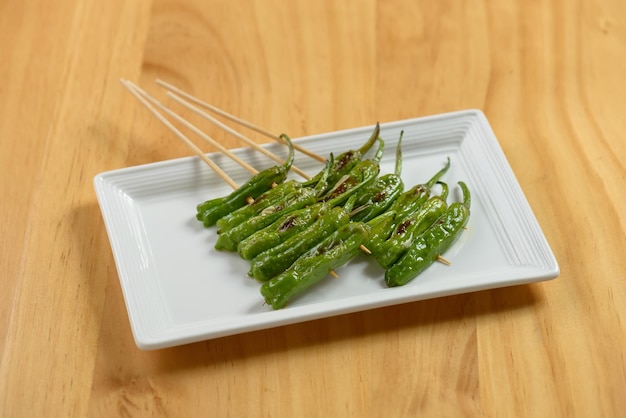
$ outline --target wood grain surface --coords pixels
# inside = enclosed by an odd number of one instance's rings
[[[430,1],[188,0],[0,1],[0,417],[214,416],[219,417],[418,417],[619,417],[626,408],[626,192],[626,116],[626,3],[622,0],[460,0]],[[273,131],[284,131],[295,137],[468,108],[484,110],[560,264],[561,276],[553,281],[411,303],[155,351],[140,351],[134,344],[114,262],[92,184],[93,176],[102,171],[189,155],[189,151],[118,84],[122,76],[163,97],[154,80],[159,77]],[[214,136],[231,148],[240,144],[216,132]]]

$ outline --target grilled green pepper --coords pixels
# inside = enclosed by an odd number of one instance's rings
[[[320,187],[323,187],[323,183],[300,183],[294,180],[290,180],[283,183],[264,193],[256,199],[254,203],[240,208],[216,221],[219,234],[225,232],[255,216],[260,214],[263,210],[281,203],[295,192],[298,188],[305,187],[313,187],[313,192],[317,197],[321,192]],[[332,161],[332,155],[331,159],[327,161],[325,167],[321,172],[321,182],[327,177]]]
[[[278,245],[282,242],[304,230],[316,221],[331,209],[330,205],[325,203],[316,203],[316,204],[300,209],[285,215],[267,227],[256,232],[239,243],[237,250],[242,259],[251,260],[258,255],[267,250]]]
[[[380,167],[375,161],[369,160],[363,160],[356,165],[350,172],[342,177],[320,200],[324,202],[328,202],[333,206],[339,205],[345,202],[351,196],[359,192],[359,190],[367,187],[374,182],[380,171]]]
[[[425,184],[419,184],[401,194],[396,199],[386,211],[366,223],[372,227],[372,231],[365,245],[369,251],[375,252],[377,247],[383,244],[391,235],[400,222],[416,211],[429,199],[431,189],[438,180],[450,168],[450,160],[448,159],[446,166],[438,172]]]
[[[420,208],[414,213],[400,222],[399,223],[390,237],[384,242],[377,246],[370,249],[375,259],[383,268],[387,269],[391,267],[400,257],[406,253],[412,242],[444,214],[447,208],[446,200],[448,192],[448,186],[444,183],[440,183],[442,186],[442,193],[438,196],[433,196]]]
[[[356,208],[351,215],[353,221],[368,222],[387,210],[396,199],[402,194],[404,185],[400,177],[393,174],[387,174],[377,178],[366,191],[361,194],[361,199],[355,203]]]
[[[367,224],[354,222],[341,227],[295,262],[288,270],[261,285],[261,293],[267,303],[274,309],[281,309],[295,296],[303,292],[324,278],[331,271],[345,264],[359,253],[359,247],[364,241],[368,234]]]
[[[448,157],[446,166],[439,171],[429,180],[424,184],[418,184],[400,195],[389,208],[390,211],[396,211],[399,220],[403,219],[420,208],[430,196],[431,189],[448,170],[450,166],[450,160]]]
[[[381,176],[376,179],[371,185],[359,192],[357,200],[355,203],[355,209],[351,214],[351,220],[356,221],[367,222],[373,219],[380,214],[386,211],[399,196],[403,192],[404,184],[400,176],[402,167],[401,141],[402,141],[403,132],[401,132],[396,151],[396,161],[394,173]]]
[[[217,229],[220,234],[227,231],[253,217],[259,214],[267,208],[283,202],[287,197],[292,195],[301,185],[294,180],[290,180],[278,185],[262,194],[252,203],[242,207],[220,218],[216,223]]]
[[[214,247],[219,250],[236,251],[239,243],[257,231],[269,225],[285,214],[310,205],[315,203],[316,197],[313,191],[308,188],[301,188],[296,190],[293,194],[287,197],[284,201],[271,206],[265,209],[259,214],[232,228],[227,231],[220,233]]]
[[[230,195],[209,200],[197,206],[197,211],[196,218],[203,223],[204,227],[209,227],[213,225],[221,218],[239,208],[245,206],[250,198],[255,199],[275,185],[281,183],[285,180],[294,160],[294,150],[291,141],[287,135],[282,134],[281,136],[286,142],[289,148],[289,154],[284,164],[273,166],[256,174],[243,185],[233,191]]]
[[[367,224],[370,228],[370,233],[366,242],[364,245],[371,251],[378,246],[379,246],[387,240],[392,233],[395,226],[397,215],[395,211],[387,211],[367,222]]]
[[[379,139],[380,127],[378,123],[377,123],[372,133],[367,141],[357,150],[350,150],[340,154],[336,157],[335,157],[326,180],[327,187],[322,192],[327,192],[329,188],[336,184],[341,178],[347,174],[360,162],[361,162],[363,157]]]
[[[249,275],[260,281],[266,281],[288,269],[297,259],[326,237],[343,225],[348,224],[350,219],[346,211],[340,207],[335,207],[312,224],[300,233],[291,237],[280,244],[260,254],[252,260]]]
[[[390,287],[404,285],[413,279],[428,267],[444,252],[454,243],[469,220],[471,199],[469,190],[464,182],[458,182],[463,192],[463,202],[452,203],[440,219],[413,242],[407,252],[390,268],[385,273],[385,283]]]

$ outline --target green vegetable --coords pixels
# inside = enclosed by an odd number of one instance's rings
[[[321,194],[321,190],[324,186],[324,182],[327,177],[333,160],[331,154],[331,158],[326,162],[325,168],[320,173],[319,181],[317,184],[309,181],[302,183],[291,180],[281,184],[259,196],[252,204],[242,207],[218,220],[216,224],[218,228],[218,233],[226,232],[234,227],[243,223],[254,216],[258,215],[264,210],[272,206],[278,205],[290,196],[300,187],[313,187],[313,193],[317,196]]]
[[[412,243],[406,254],[399,259],[394,265],[385,272],[385,281],[388,286],[401,286],[412,280],[429,266],[454,243],[469,220],[471,199],[469,190],[463,181],[458,183],[463,192],[463,202],[456,202],[450,205],[443,216]]]
[[[356,193],[361,189],[368,187],[376,178],[380,171],[380,167],[375,161],[369,160],[365,160],[360,162],[347,174],[342,177],[320,200],[324,202],[329,202],[333,206],[339,205],[345,202],[348,198]]]
[[[277,205],[293,194],[300,186],[298,182],[291,180],[278,185],[262,194],[251,204],[242,207],[220,218],[216,223],[217,229],[220,234],[227,231],[251,218],[271,206]]]
[[[338,183],[340,179],[350,172],[359,162],[361,162],[363,157],[379,139],[380,127],[378,123],[377,123],[369,139],[357,150],[349,150],[335,157],[326,180],[327,187],[321,192],[327,192],[329,188]]]
[[[386,211],[371,220],[367,222],[372,228],[372,232],[364,245],[373,252],[389,238],[398,224],[416,211],[429,199],[432,186],[446,173],[450,166],[450,160],[448,159],[446,166],[438,172],[425,184],[419,184],[401,194],[396,199]]]
[[[446,166],[435,174],[426,184],[418,184],[400,195],[394,202],[388,210],[396,212],[399,220],[403,219],[420,208],[430,196],[431,189],[448,170],[450,166],[450,160],[448,157]]]
[[[340,227],[349,223],[350,219],[348,215],[344,209],[340,207],[335,207],[312,224],[300,233],[289,238],[278,245],[260,254],[252,260],[249,275],[260,281],[266,281],[288,269],[298,258],[304,254],[321,241]]]
[[[237,250],[240,255],[243,259],[249,260],[277,245],[298,233],[303,231],[331,209],[330,205],[325,203],[318,203],[284,215],[275,222],[265,228],[258,231],[253,234],[239,243]]]
[[[281,309],[293,298],[321,280],[331,271],[345,264],[359,253],[359,247],[364,241],[368,234],[368,227],[363,223],[353,222],[342,227],[325,239],[305,255],[300,258],[286,271],[261,285],[261,293],[267,303],[274,309]]]
[[[353,221],[367,222],[386,211],[397,198],[402,194],[404,185],[400,177],[393,174],[388,174],[377,178],[375,182],[370,185],[365,192],[360,195],[362,197],[354,204],[357,208],[353,211],[352,216]]]
[[[385,269],[390,268],[400,257],[406,253],[412,242],[438,220],[446,212],[447,206],[446,200],[448,192],[448,188],[445,183],[441,183],[442,187],[442,193],[438,196],[431,197],[417,212],[400,221],[391,236],[384,242],[380,245],[370,249],[377,262]]]
[[[290,195],[284,201],[268,207],[259,214],[232,228],[227,231],[220,233],[214,247],[219,250],[236,251],[240,242],[259,230],[271,224],[283,215],[313,204],[316,200],[315,194],[311,189],[305,188],[300,188]]]
[[[275,185],[281,183],[285,180],[294,160],[294,150],[291,141],[285,134],[280,135],[286,142],[289,148],[289,155],[284,164],[271,167],[258,173],[251,178],[244,184],[227,196],[209,200],[197,206],[197,211],[196,218],[203,223],[204,227],[209,227],[215,224],[219,219],[241,207],[247,205],[250,198],[255,199]]]
[[[370,251],[380,245],[387,240],[393,231],[397,215],[395,211],[388,211],[367,222],[368,225],[371,229],[366,243],[364,244]]]
[[[402,167],[401,144],[403,133],[401,133],[396,150],[396,162],[394,174],[387,174],[377,178],[371,185],[363,189],[359,192],[357,200],[355,204],[356,209],[351,214],[351,219],[354,221],[368,222],[387,210],[392,204],[402,193],[404,188],[404,184],[400,176]]]

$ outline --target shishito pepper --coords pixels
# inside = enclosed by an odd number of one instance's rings
[[[425,202],[430,196],[431,189],[450,168],[450,160],[448,157],[446,165],[424,184],[418,184],[401,194],[393,203],[390,207],[389,210],[397,213],[398,219],[402,219],[414,212],[425,203]]]
[[[363,157],[379,139],[380,127],[378,123],[377,123],[372,133],[366,142],[357,150],[350,150],[342,153],[335,157],[330,168],[328,176],[326,180],[327,188],[321,192],[327,192],[329,188],[333,187],[341,178],[347,174],[360,162],[361,162]],[[315,179],[319,176],[319,174],[313,178]]]
[[[371,251],[376,251],[376,248],[384,243],[391,235],[400,222],[418,210],[430,197],[431,189],[446,172],[450,166],[450,161],[448,158],[446,166],[435,174],[427,183],[415,185],[415,186],[401,194],[396,199],[386,211],[369,221],[367,224],[373,227],[372,232],[364,245]]]
[[[268,207],[259,214],[232,228],[227,231],[220,233],[214,247],[219,250],[236,251],[239,243],[257,231],[271,224],[283,215],[313,204],[316,202],[316,196],[314,191],[308,188],[300,188],[290,195],[284,201]]]
[[[357,200],[355,204],[355,209],[351,214],[351,219],[354,221],[368,222],[387,210],[392,204],[404,191],[404,184],[401,178],[402,163],[401,144],[403,133],[401,132],[396,151],[396,161],[394,173],[384,175],[379,177],[371,184],[366,188],[359,192]]]
[[[262,194],[250,204],[242,207],[228,214],[217,220],[216,225],[219,233],[225,232],[253,217],[269,207],[280,203],[293,194],[301,185],[294,180],[290,180],[278,185]]]
[[[331,205],[324,203],[316,203],[316,204],[300,209],[288,214],[284,215],[274,223],[256,232],[239,243],[237,250],[239,254],[243,259],[250,260],[265,251],[278,245],[282,242],[303,231],[331,209]]]
[[[280,244],[261,253],[251,261],[251,265],[249,275],[260,281],[266,281],[288,269],[296,260],[329,235],[342,226],[349,223],[350,219],[345,209],[339,207],[335,207],[322,216],[314,223],[310,225],[302,232],[287,239]]]
[[[400,221],[390,237],[384,242],[378,246],[369,249],[376,260],[383,268],[387,269],[391,267],[400,257],[406,253],[412,242],[438,220],[445,212],[447,208],[446,200],[448,192],[448,188],[446,184],[440,182],[442,189],[440,196],[434,196],[427,200],[422,207],[418,209],[415,213]]]
[[[397,198],[402,194],[404,185],[400,177],[393,174],[387,174],[377,178],[366,191],[361,194],[362,198],[355,204],[356,208],[352,216],[353,221],[367,222],[386,211]]]
[[[368,248],[378,246],[388,239],[391,234],[392,234],[397,216],[396,212],[392,211],[387,211],[366,223],[370,228],[370,233],[367,240],[366,245]]]
[[[293,180],[287,181],[267,191],[260,196],[251,204],[240,208],[218,220],[216,225],[220,234],[225,232],[243,223],[249,219],[259,214],[264,210],[268,208],[279,204],[283,202],[295,192],[298,188],[307,187],[312,187],[313,192],[317,197],[321,192],[320,188],[324,187],[323,180],[327,177],[332,161],[332,155],[331,159],[327,161],[325,167],[320,173],[320,180],[317,184],[309,181],[302,183]]]
[[[463,192],[463,202],[455,202],[450,205],[443,216],[412,243],[406,254],[399,259],[394,265],[385,272],[385,282],[390,287],[404,285],[416,277],[428,267],[444,252],[454,243],[469,220],[471,199],[469,190],[464,182],[458,182]]]
[[[349,198],[375,181],[380,171],[378,163],[372,160],[363,160],[353,167],[348,174],[344,175],[325,195],[320,198],[321,201],[330,203],[332,207],[343,203]]]
[[[368,234],[368,229],[365,223],[353,222],[343,226],[329,236],[303,256],[298,259],[292,266],[281,274],[266,282],[261,287],[261,293],[268,305],[275,309],[281,309],[295,296],[303,292],[324,278],[331,271],[345,264],[359,253],[359,247],[364,241]]]
[[[244,184],[232,192],[230,195],[209,200],[197,206],[197,211],[196,218],[203,223],[204,227],[209,227],[213,225],[222,217],[246,205],[250,198],[255,199],[275,185],[281,183],[285,180],[294,160],[294,150],[291,141],[287,135],[283,134],[281,136],[285,141],[289,148],[289,154],[284,164],[273,166],[256,174]]]

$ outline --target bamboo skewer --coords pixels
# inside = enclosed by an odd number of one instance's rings
[[[149,101],[160,109],[195,133],[201,138],[216,148],[221,152],[230,158],[253,175],[258,174],[259,171],[238,157],[225,147],[195,126],[168,108],[146,92],[134,84],[133,88],[147,100]]]
[[[245,142],[247,144],[252,148],[262,153],[272,159],[278,162],[282,162],[282,159],[269,151],[255,142],[229,127],[205,112],[173,93],[167,92],[168,97],[169,97],[186,108],[190,110],[214,124],[221,129]],[[310,179],[309,175],[297,167],[292,165],[291,170],[306,179]]]
[[[206,156],[200,148],[199,148],[158,111],[147,99],[143,97],[136,86],[131,81],[121,79],[121,84],[134,96],[160,121],[167,127],[180,139],[201,159],[211,168],[228,184],[234,189],[238,189],[238,185],[216,164]]]
[[[247,121],[237,117],[197,98],[186,92],[158,78],[155,83],[168,90],[168,94],[171,98],[175,93],[185,98],[190,101],[240,125],[248,128],[276,141],[284,144],[284,141],[278,136],[270,132]],[[306,155],[321,162],[326,162],[325,158],[306,149],[297,144],[293,144],[294,148]]]
[[[258,170],[248,164],[194,125],[189,122],[155,99],[142,89],[128,81],[126,82],[132,84],[133,89],[170,116],[191,130],[207,142],[236,162],[252,174],[257,174]],[[250,139],[233,130],[211,116],[172,93],[167,95],[183,106],[196,113],[215,124],[222,129],[244,141],[256,150],[262,153],[277,162],[282,164],[283,160],[280,157],[270,152]],[[290,169],[306,179],[310,179],[309,175],[297,167],[293,165]]]

